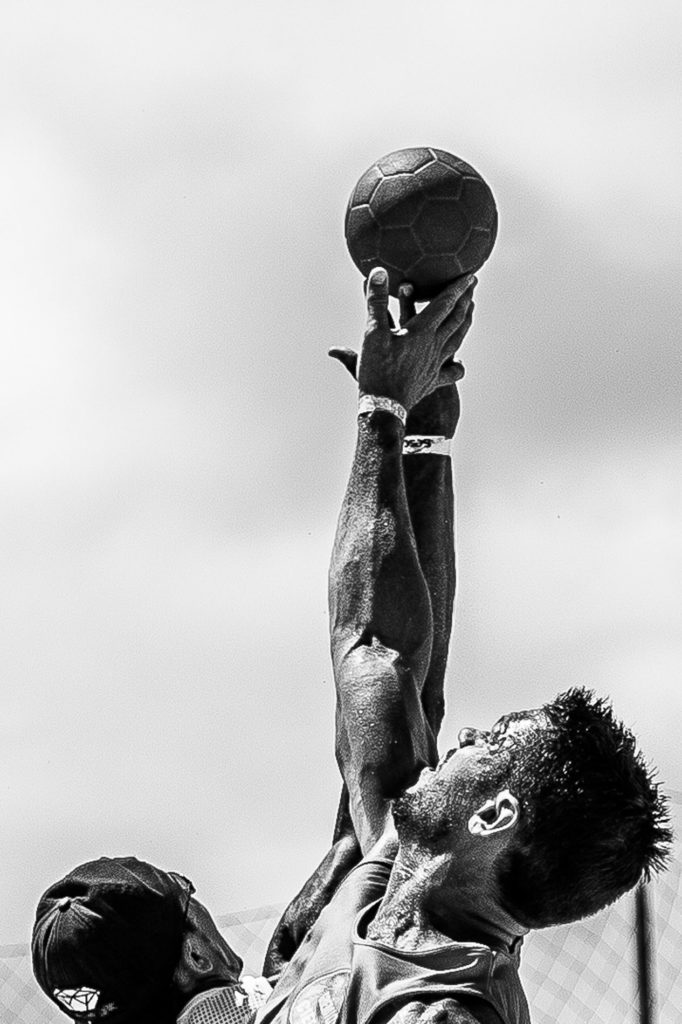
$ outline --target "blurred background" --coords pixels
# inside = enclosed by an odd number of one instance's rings
[[[462,422],[456,448],[459,584],[444,747],[462,724],[489,725],[506,710],[535,706],[573,683],[610,695],[669,789],[682,790],[679,750],[682,585],[679,295],[682,161],[679,51],[682,11],[676,2],[435,2],[159,2],[6,2],[0,16],[3,157],[0,163],[2,626],[0,745],[0,943],[27,942],[38,895],[74,864],[101,855],[133,854],[192,877],[201,899],[217,913],[284,901],[297,889],[329,844],[339,787],[334,759],[326,603],[326,566],[353,448],[355,396],[350,377],[324,354],[331,345],[357,345],[364,325],[361,280],[345,251],[342,214],[355,179],[380,155],[404,146],[431,145],[451,151],[476,166],[495,192],[500,214],[498,245],[480,275],[475,323],[463,347]]]

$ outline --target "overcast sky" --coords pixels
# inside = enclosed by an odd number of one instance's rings
[[[0,942],[26,942],[37,898],[47,885],[83,859],[132,853],[189,875],[216,914],[288,899],[324,852],[332,827],[339,785],[332,750],[333,705],[327,642],[326,577],[329,550],[352,453],[355,400],[351,379],[324,355],[330,345],[357,345],[364,324],[360,278],[345,251],[342,213],[358,175],[380,155],[405,146],[432,144],[476,165],[494,190],[501,218],[497,246],[480,276],[475,323],[464,345],[463,417],[456,455],[460,580],[444,746],[462,724],[488,725],[506,710],[536,705],[575,683],[609,694],[669,787],[682,791],[679,751],[682,578],[680,401],[681,9],[677,0],[602,2],[324,2],[4,2],[0,34],[3,155],[0,168],[2,574]]]

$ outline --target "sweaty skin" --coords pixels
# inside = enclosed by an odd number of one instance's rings
[[[436,738],[442,715],[443,678],[454,592],[454,553],[439,566],[439,554],[453,545],[451,514],[443,519],[425,517],[430,530],[416,538],[414,524],[419,521],[408,501],[408,478],[414,486],[421,468],[400,457],[404,429],[397,417],[377,411],[359,422],[356,452],[338,526],[330,570],[331,642],[337,692],[337,758],[350,795],[351,815],[364,852],[394,853],[396,845],[390,811],[391,797],[418,778],[422,767],[436,765]],[[453,912],[447,924],[431,912],[433,891],[441,895],[439,874],[449,866],[447,854],[426,865],[404,848],[374,925],[376,937],[393,947],[417,949],[447,940],[460,896],[471,897],[481,909],[481,922],[466,914],[457,921],[463,938],[485,938],[493,918],[502,941],[513,936],[509,921],[495,921],[495,907],[488,907],[472,872],[447,894],[444,910]],[[450,361],[464,335],[450,330],[467,330],[471,315],[455,303],[439,324],[443,306],[432,302],[420,343],[397,353],[390,343],[382,289],[370,281],[370,318],[357,376],[361,392],[382,394],[400,401],[410,412],[420,400],[420,388],[441,383],[443,359]],[[378,1020],[399,1024],[474,1024],[499,1024],[496,1012],[481,999],[468,1006],[448,998],[433,1004],[414,1000],[396,1014],[388,1007]],[[439,478],[437,514],[452,508],[452,479],[446,472]],[[423,459],[443,471],[449,459]],[[424,489],[421,511],[425,512],[430,495]],[[462,891],[471,883],[477,890],[474,895]],[[439,389],[432,393],[431,401],[439,400]]]
[[[421,694],[423,713],[435,741],[444,713],[444,677],[450,639],[455,588],[454,505],[451,460],[446,456],[405,456],[403,463],[406,497],[419,560],[430,598],[432,627],[431,655]],[[331,849],[284,912],[272,937],[264,963],[264,975],[271,977],[279,974],[348,872],[360,860],[361,852],[349,810],[348,788],[343,783]],[[422,399],[408,414],[406,434],[453,437],[459,420],[460,404],[456,386],[452,384],[439,388]],[[471,294],[474,287],[470,284],[463,299],[453,293],[450,299],[453,311],[459,303],[453,348],[458,349],[470,327],[474,306]],[[400,328],[404,330],[417,315],[410,285],[400,288]],[[407,772],[398,771],[392,781],[388,773],[399,766],[391,764],[386,769],[385,778],[390,796],[400,791],[412,777],[412,766],[407,765]],[[329,353],[343,364],[356,379],[358,355],[354,351],[334,349]],[[459,364],[454,364],[453,376],[460,378],[463,372]],[[330,579],[330,604],[334,597],[334,584]],[[343,732],[343,722],[338,723],[339,734]]]
[[[408,489],[409,457],[402,458],[403,424],[389,412],[375,411],[359,418],[356,451],[338,525],[330,569],[330,617],[332,653],[337,691],[337,757],[349,793],[351,822],[371,865],[379,857],[394,856],[397,846],[390,813],[390,802],[402,788],[419,788],[422,776],[436,775],[436,736],[442,713],[442,681],[454,589],[454,556],[438,565],[438,552],[452,546],[452,518],[426,515],[429,494],[423,486],[421,526],[431,530],[416,536]],[[388,396],[412,413],[427,391],[446,380],[452,397],[453,356],[468,326],[470,298],[464,281],[446,311],[441,303],[432,305],[398,334],[391,327],[381,281],[370,280],[368,293],[369,323],[358,366],[349,356],[341,361],[356,369],[361,393]],[[481,900],[475,871],[469,873],[483,917],[460,913],[455,936],[449,932],[463,887],[444,893],[448,920],[441,920],[431,912],[443,869],[448,867],[449,854],[423,862],[411,847],[403,848],[402,832],[399,854],[376,918],[378,939],[389,948],[417,951],[454,940],[485,941],[490,935],[485,900]],[[399,1008],[387,1003],[372,1024],[499,1024],[500,1017],[485,999],[470,994],[465,999],[414,997]],[[296,978],[313,978],[325,966],[324,938],[332,918],[326,917],[310,935],[312,943],[301,949],[275,993],[274,1019],[287,1020],[287,992],[295,1000]],[[428,456],[419,462],[411,481],[440,482],[438,512],[453,506],[448,458]],[[443,574],[427,577],[421,560],[430,540],[431,568]],[[506,922],[499,922],[500,940],[506,945]],[[441,610],[440,629],[432,611],[439,601]],[[434,659],[437,645],[445,640],[445,649]],[[432,427],[418,432],[449,433]],[[314,960],[318,942],[323,961]],[[453,416],[453,403],[444,406]]]
[[[331,647],[337,693],[337,759],[350,794],[350,814],[364,854],[390,827],[389,802],[428,765],[436,762],[436,734],[442,717],[442,685],[454,590],[454,555],[452,535],[452,481],[447,457],[425,456],[434,468],[408,470],[415,508],[410,507],[403,464],[421,456],[401,456],[405,427],[395,415],[379,410],[359,417],[356,450],[341,511],[331,561],[329,583]],[[473,277],[460,279],[396,331],[390,322],[386,281],[375,271],[368,284],[368,323],[357,368],[360,394],[380,395],[397,401],[410,413],[429,395],[434,422],[442,423],[448,415],[454,431],[457,407],[431,395],[442,387],[453,393],[452,385],[461,375],[461,368],[452,361],[470,324]],[[436,485],[436,502],[429,515],[427,485]],[[429,567],[429,583],[421,563],[420,548]],[[414,534],[413,516],[420,528],[420,547]],[[434,594],[438,626],[434,636]]]

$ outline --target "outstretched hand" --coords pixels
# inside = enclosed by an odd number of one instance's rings
[[[416,312],[411,285],[402,285],[400,291],[400,328],[395,327],[389,310],[388,279],[384,268],[375,268],[368,277],[366,294],[368,319],[360,357],[350,349],[332,348],[329,354],[343,363],[358,381],[361,393],[380,395],[394,399],[408,410],[437,388],[456,383],[463,375],[463,367],[453,359],[471,324],[474,304],[471,297],[477,279],[472,275],[463,276],[447,287],[419,313]]]

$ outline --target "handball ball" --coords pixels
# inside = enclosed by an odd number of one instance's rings
[[[459,275],[478,270],[491,253],[497,235],[497,209],[490,188],[474,168],[457,157],[438,149],[422,147],[399,150],[376,161],[360,178],[349,199],[345,220],[345,236],[352,260],[365,277],[375,266],[383,266],[388,272],[390,294],[397,296],[399,284],[407,280],[414,285],[416,301],[428,301]]]

